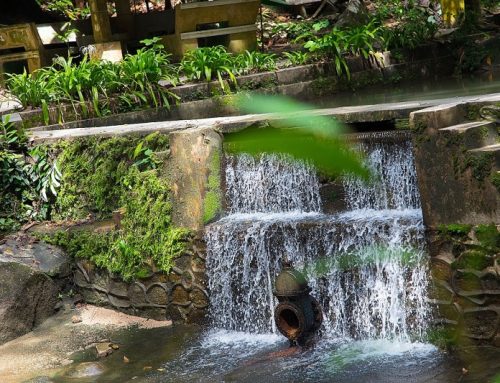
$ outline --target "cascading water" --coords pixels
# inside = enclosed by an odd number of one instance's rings
[[[272,283],[281,266],[281,260],[285,257],[297,267],[302,267],[306,272],[314,296],[321,302],[324,312],[323,333],[338,338],[407,340],[423,335],[428,311],[426,300],[427,276],[423,227],[411,147],[409,139],[390,144],[383,140],[370,140],[359,143],[375,176],[372,182],[365,183],[348,176],[343,182],[348,210],[334,215],[321,214],[320,185],[314,169],[306,164],[294,162],[283,156],[265,155],[257,159],[244,155],[228,158],[226,172],[228,216],[210,225],[206,230],[207,253],[207,272],[211,297],[210,315],[214,327],[256,333],[275,332],[273,314],[276,301],[272,294]]]

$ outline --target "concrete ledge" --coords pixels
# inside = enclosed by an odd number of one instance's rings
[[[137,124],[129,124],[89,128],[82,128],[45,131],[29,131],[30,140],[34,143],[90,136],[115,136],[133,134],[146,135],[156,131],[168,133],[185,129],[211,127],[222,133],[227,133],[243,129],[254,124],[281,119],[282,115],[272,114],[250,114],[225,117],[170,121],[152,122]],[[483,103],[500,101],[500,93],[479,96],[474,96],[418,101],[357,106],[320,109],[309,112],[315,115],[329,116],[344,122],[368,122],[385,121],[400,118],[407,118],[411,112],[444,104],[456,103]],[[201,101],[206,106],[216,101],[211,99]]]

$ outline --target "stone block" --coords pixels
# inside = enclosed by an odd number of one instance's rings
[[[499,317],[498,312],[500,307],[486,307],[482,308],[477,308],[464,310],[463,317],[465,331],[465,335],[470,338],[477,339],[491,339],[496,334],[498,326]]]
[[[172,290],[172,304],[179,306],[189,306],[191,303],[188,291],[181,285],[176,285]]]
[[[160,305],[165,306],[169,303],[169,299],[167,289],[167,287],[161,284],[153,284],[148,288],[147,293],[147,298],[149,302],[156,305]]]
[[[133,282],[135,283],[131,284],[128,290],[128,295],[132,306],[138,306],[142,305],[146,303],[146,290],[143,284],[138,282]]]
[[[112,62],[118,62],[123,59],[123,55],[122,51],[121,42],[117,41],[112,42],[94,43],[89,50],[89,54],[92,59],[102,60],[106,60]]]

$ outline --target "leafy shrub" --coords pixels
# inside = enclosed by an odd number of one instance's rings
[[[399,20],[397,25],[394,27],[381,29],[382,34],[386,49],[403,48],[408,48],[412,49],[432,39],[437,30],[437,24],[433,18],[428,16],[425,12],[418,8],[414,8],[404,13]]]
[[[21,223],[31,219],[49,219],[51,212],[50,207],[57,194],[60,183],[60,173],[56,161],[51,161],[48,149],[41,147],[28,148],[26,137],[23,132],[10,123],[8,119],[4,122],[0,121],[0,233],[14,229]]]
[[[294,51],[290,52],[285,52],[284,55],[290,62],[292,66],[296,66],[303,65],[307,64],[311,59],[311,55],[306,52],[298,51]]]
[[[251,72],[266,71],[270,71],[275,70],[277,66],[276,61],[276,55],[255,51],[246,51],[238,55],[234,58],[234,62],[233,67],[238,68],[240,73]]]
[[[169,62],[169,56],[163,51],[163,47],[159,42],[159,38],[142,41],[146,45],[134,55],[127,55],[123,61],[115,64],[107,61],[91,60],[86,56],[76,65],[71,58],[57,57],[51,67],[40,69],[31,74],[11,74],[8,78],[7,85],[12,94],[19,99],[23,106],[42,107],[44,112],[44,118],[48,124],[48,105],[74,104],[76,114],[81,110],[84,117],[90,116],[89,103],[95,115],[99,116],[113,112],[124,111],[135,109],[147,106],[169,106],[169,101],[177,99],[169,90],[159,85],[159,81],[165,79],[175,82],[175,72]],[[119,102],[114,102],[113,98],[117,98]]]
[[[236,85],[235,75],[239,69],[235,64],[233,56],[227,52],[223,46],[214,46],[195,49],[187,52],[184,56],[180,64],[180,70],[191,80],[200,81],[210,81],[217,79],[224,90],[226,87],[223,78],[228,77]]]

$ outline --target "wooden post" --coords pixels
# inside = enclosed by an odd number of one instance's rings
[[[91,14],[91,19],[94,39],[96,43],[108,42],[111,41],[111,29],[109,17],[107,9],[107,4],[106,0],[90,0],[89,2]]]

